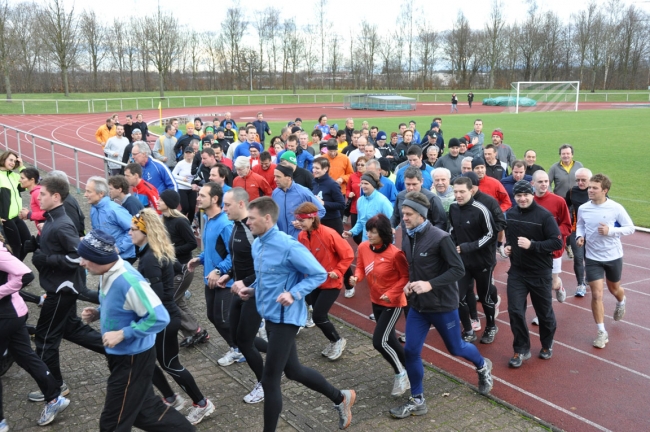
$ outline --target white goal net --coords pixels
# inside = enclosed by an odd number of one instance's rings
[[[525,112],[550,111],[578,111],[578,105],[580,81],[551,81],[549,82],[512,82],[510,96],[508,104],[509,111],[514,113]]]

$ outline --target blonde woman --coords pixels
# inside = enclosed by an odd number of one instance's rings
[[[133,218],[130,233],[133,243],[139,247],[139,259],[138,270],[149,282],[151,287],[161,300],[170,315],[170,322],[166,328],[156,335],[156,347],[157,359],[160,365],[193,400],[193,405],[187,418],[193,425],[197,424],[205,417],[214,412],[215,408],[212,402],[203,396],[190,372],[182,366],[179,360],[179,346],[177,336],[180,327],[181,317],[180,312],[173,298],[174,288],[174,264],[176,260],[174,247],[169,238],[168,232],[157,213],[151,209],[145,209]],[[153,383],[163,395],[163,403],[180,411],[185,403],[184,398],[174,393],[161,370],[156,366],[153,377]]]

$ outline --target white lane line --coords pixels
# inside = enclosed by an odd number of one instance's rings
[[[622,242],[623,245],[633,247],[642,249],[650,251],[650,248],[636,245]]]

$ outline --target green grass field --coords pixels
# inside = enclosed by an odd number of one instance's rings
[[[67,98],[62,94],[14,94],[12,103],[0,99],[0,114],[69,114],[115,112],[127,110],[157,109],[160,99],[157,92],[124,93],[73,93]],[[260,91],[168,92],[162,102],[163,108],[181,108],[186,107],[276,104],[313,103],[342,103],[344,95],[356,92],[349,90],[300,90],[293,96],[289,90],[264,91]],[[646,91],[609,91],[593,93],[581,92],[580,101],[601,102],[650,102],[650,93]],[[383,90],[370,93],[396,93],[404,95],[413,94],[419,102],[447,101],[452,92],[458,93],[462,102],[469,90],[441,90],[424,92],[419,91]],[[507,96],[510,92],[506,89],[478,90],[475,93],[477,104],[485,97]],[[355,93],[365,93],[362,89]]]
[[[564,142],[574,145],[576,159],[595,173],[600,172],[607,174],[614,181],[610,197],[624,205],[637,226],[650,227],[650,196],[644,192],[649,183],[647,171],[650,164],[650,153],[645,151],[645,137],[650,135],[649,111],[645,109],[621,109],[592,111],[507,114],[481,114],[486,135],[499,126],[504,132],[504,142],[511,145],[517,157],[522,157],[527,149],[536,149],[538,162],[546,169],[559,160],[558,149]],[[460,137],[472,129],[475,115],[443,115],[443,129],[446,142],[453,137]],[[373,118],[369,123],[388,133],[396,131],[400,122],[416,121],[420,132],[426,132],[432,116],[407,116],[399,118]],[[308,132],[316,123],[316,119],[303,119],[303,126]],[[271,129],[277,134],[286,123],[270,122]],[[362,111],[353,115],[357,127],[364,120]],[[329,123],[344,126],[344,118],[330,118]]]

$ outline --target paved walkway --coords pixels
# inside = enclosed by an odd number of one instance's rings
[[[358,397],[350,430],[367,431],[395,431],[399,430],[444,431],[545,431],[547,427],[496,400],[480,396],[472,387],[447,376],[429,365],[425,372],[425,390],[429,411],[427,415],[396,421],[387,414],[390,408],[403,402],[405,398],[394,398],[390,396],[393,380],[392,369],[372,346],[372,341],[368,335],[340,321],[334,320],[340,334],[348,340],[346,351],[338,361],[332,362],[321,356],[320,352],[326,344],[326,339],[317,327],[303,330],[297,338],[298,352],[302,363],[319,371],[337,387],[356,389]],[[195,282],[191,288],[193,295],[188,302],[203,326],[207,324],[211,337],[210,343],[181,351],[181,361],[193,374],[200,388],[217,406],[216,412],[199,425],[198,431],[259,431],[262,427],[263,404],[247,405],[241,399],[254,386],[254,375],[245,363],[232,365],[225,368],[218,366],[217,360],[226,351],[226,346],[205,317],[203,287]],[[53,431],[93,431],[98,429],[98,420],[104,401],[108,370],[104,358],[63,340],[61,348],[62,373],[70,389],[71,406],[48,428]],[[283,411],[277,431],[336,431],[338,419],[331,402],[322,396],[296,383],[283,379]],[[25,371],[14,365],[2,379],[5,416],[12,431],[38,431],[48,430],[35,425],[43,405],[27,401],[27,393],[38,388]],[[34,323],[39,312],[35,305],[30,304],[30,323]],[[88,215],[87,206],[81,194],[75,195]],[[37,285],[28,288],[30,292],[41,293]],[[96,286],[96,279],[89,278],[89,286]],[[172,387],[183,393],[170,378]],[[86,305],[79,302],[79,311]]]

